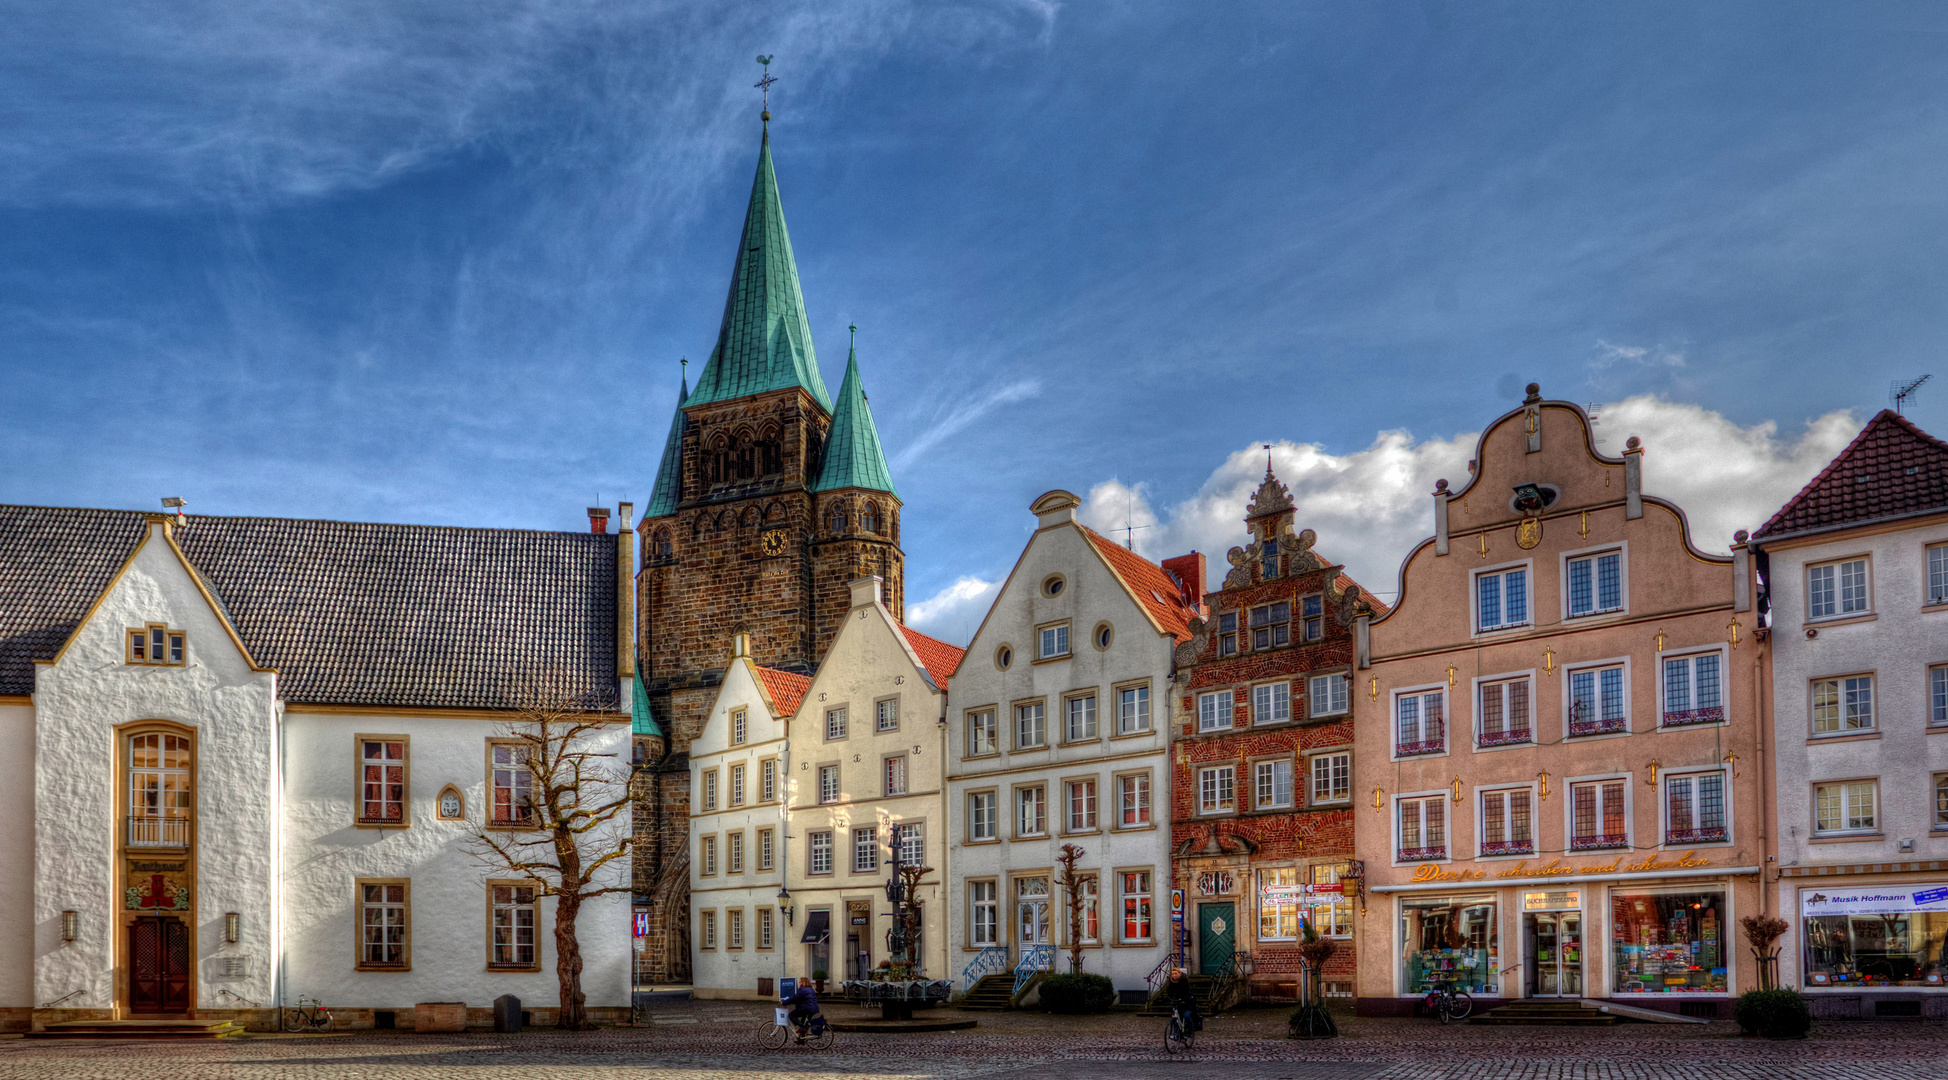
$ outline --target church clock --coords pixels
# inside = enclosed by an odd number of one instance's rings
[[[784,529],[772,529],[764,532],[761,537],[761,545],[762,553],[768,557],[781,555],[785,553],[787,545],[787,537]]]

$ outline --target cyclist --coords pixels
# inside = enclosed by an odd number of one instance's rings
[[[1170,976],[1164,986],[1164,996],[1174,1011],[1181,1013],[1187,1026],[1186,1035],[1201,1030],[1202,1024],[1198,1016],[1195,990],[1185,970],[1180,967],[1172,968]]]
[[[808,979],[799,983],[794,994],[786,1003],[790,1009],[788,1019],[796,1031],[796,1042],[805,1042],[812,1035],[823,1031],[825,1022],[820,1012],[817,995]]]

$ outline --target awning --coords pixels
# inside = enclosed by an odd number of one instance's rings
[[[810,944],[825,943],[829,938],[829,910],[815,910],[807,913],[807,924],[801,937],[801,943]]]

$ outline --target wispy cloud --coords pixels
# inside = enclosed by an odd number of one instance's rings
[[[921,433],[896,454],[893,464],[895,468],[903,468],[916,461],[933,448],[970,425],[999,406],[1026,400],[1040,393],[1042,384],[1036,379],[1022,379],[1007,383],[991,390],[975,400],[945,407],[943,413],[926,426]]]
[[[904,613],[906,623],[942,639],[964,644],[968,641],[991,605],[1002,582],[969,575],[963,576],[928,598],[908,604]]]

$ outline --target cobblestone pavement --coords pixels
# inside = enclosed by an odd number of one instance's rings
[[[307,1036],[255,1036],[222,1042],[183,1043],[8,1040],[0,1043],[0,1080],[320,1080],[351,1077],[396,1080],[784,1080],[957,1080],[961,1078],[1093,1080],[1736,1080],[1948,1080],[1948,1025],[1930,1022],[1822,1024],[1810,1040],[1786,1043],[1741,1038],[1732,1025],[1627,1025],[1604,1029],[1449,1026],[1414,1020],[1343,1018],[1340,1039],[1300,1043],[1283,1038],[1283,1011],[1253,1010],[1211,1018],[1189,1058],[1165,1057],[1158,1018],[1122,1014],[1081,1018],[982,1013],[977,1030],[900,1036],[847,1033],[829,1050],[764,1051],[754,1043],[769,1008],[743,1003],[683,1002],[660,1005],[648,1027],[580,1033],[534,1030],[518,1035],[427,1035],[379,1032]]]

